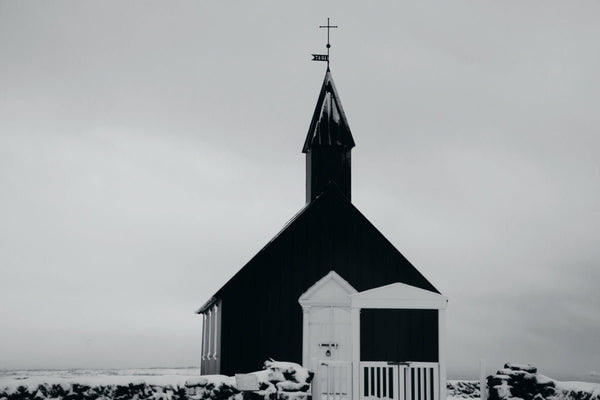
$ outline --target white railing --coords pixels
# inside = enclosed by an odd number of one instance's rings
[[[367,400],[376,400],[380,399],[399,400],[398,395],[398,382],[399,378],[398,369],[398,365],[392,365],[385,362],[360,362],[360,398]]]
[[[398,363],[376,362],[360,362],[360,398],[364,400],[440,400],[439,389],[439,368],[438,363],[422,362]]]
[[[341,361],[321,361],[317,367],[315,378],[313,385],[313,399],[322,400],[352,400],[351,391],[352,384],[351,373],[351,362]]]

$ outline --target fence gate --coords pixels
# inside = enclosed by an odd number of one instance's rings
[[[322,361],[318,364],[313,385],[313,399],[318,400],[352,400],[351,392],[352,385],[351,372],[351,362],[343,361]]]
[[[439,372],[438,363],[422,362],[398,363],[376,362],[360,362],[360,394],[361,400],[439,400]]]

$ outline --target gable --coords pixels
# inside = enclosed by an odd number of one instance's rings
[[[419,288],[401,283],[394,283],[385,286],[368,290],[350,295],[352,306],[360,308],[381,308],[404,309],[445,309],[447,305],[447,298],[439,294]]]
[[[268,292],[265,296],[278,297],[273,291],[280,292],[279,286],[288,288],[296,303],[299,296],[329,271],[334,270],[353,287],[358,291],[362,291],[398,282],[437,293],[437,289],[340,193],[335,184],[331,184],[320,196],[304,208],[264,247],[214,295],[220,299],[228,295],[237,296],[253,287],[252,294],[257,295],[263,290]]]
[[[353,287],[338,274],[334,271],[330,271],[329,273],[318,281],[299,297],[299,302],[302,306],[323,305],[350,305],[350,295],[356,294],[357,292]]]

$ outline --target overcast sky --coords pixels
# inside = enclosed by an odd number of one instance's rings
[[[450,301],[448,315],[449,373],[476,369],[481,358],[494,370],[507,360],[534,363],[547,373],[587,373],[600,370],[600,111],[599,3],[594,1],[329,2],[87,1],[0,1],[0,368],[102,368],[200,365],[200,320],[193,312],[241,267],[304,205],[304,157],[300,152],[325,71],[324,63],[310,62],[310,53],[324,52],[326,32],[317,28],[328,17],[341,28],[332,31],[332,72],[357,145],[353,152],[353,202]]]

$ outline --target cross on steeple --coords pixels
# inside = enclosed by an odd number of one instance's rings
[[[331,46],[330,43],[330,29],[333,28],[338,28],[338,26],[330,25],[330,19],[328,16],[327,21],[327,25],[320,25],[319,28],[326,28],[327,30],[327,44],[326,46],[327,50],[327,54],[326,56],[313,54],[313,60],[316,61],[327,61],[327,68],[329,71],[329,50]]]

